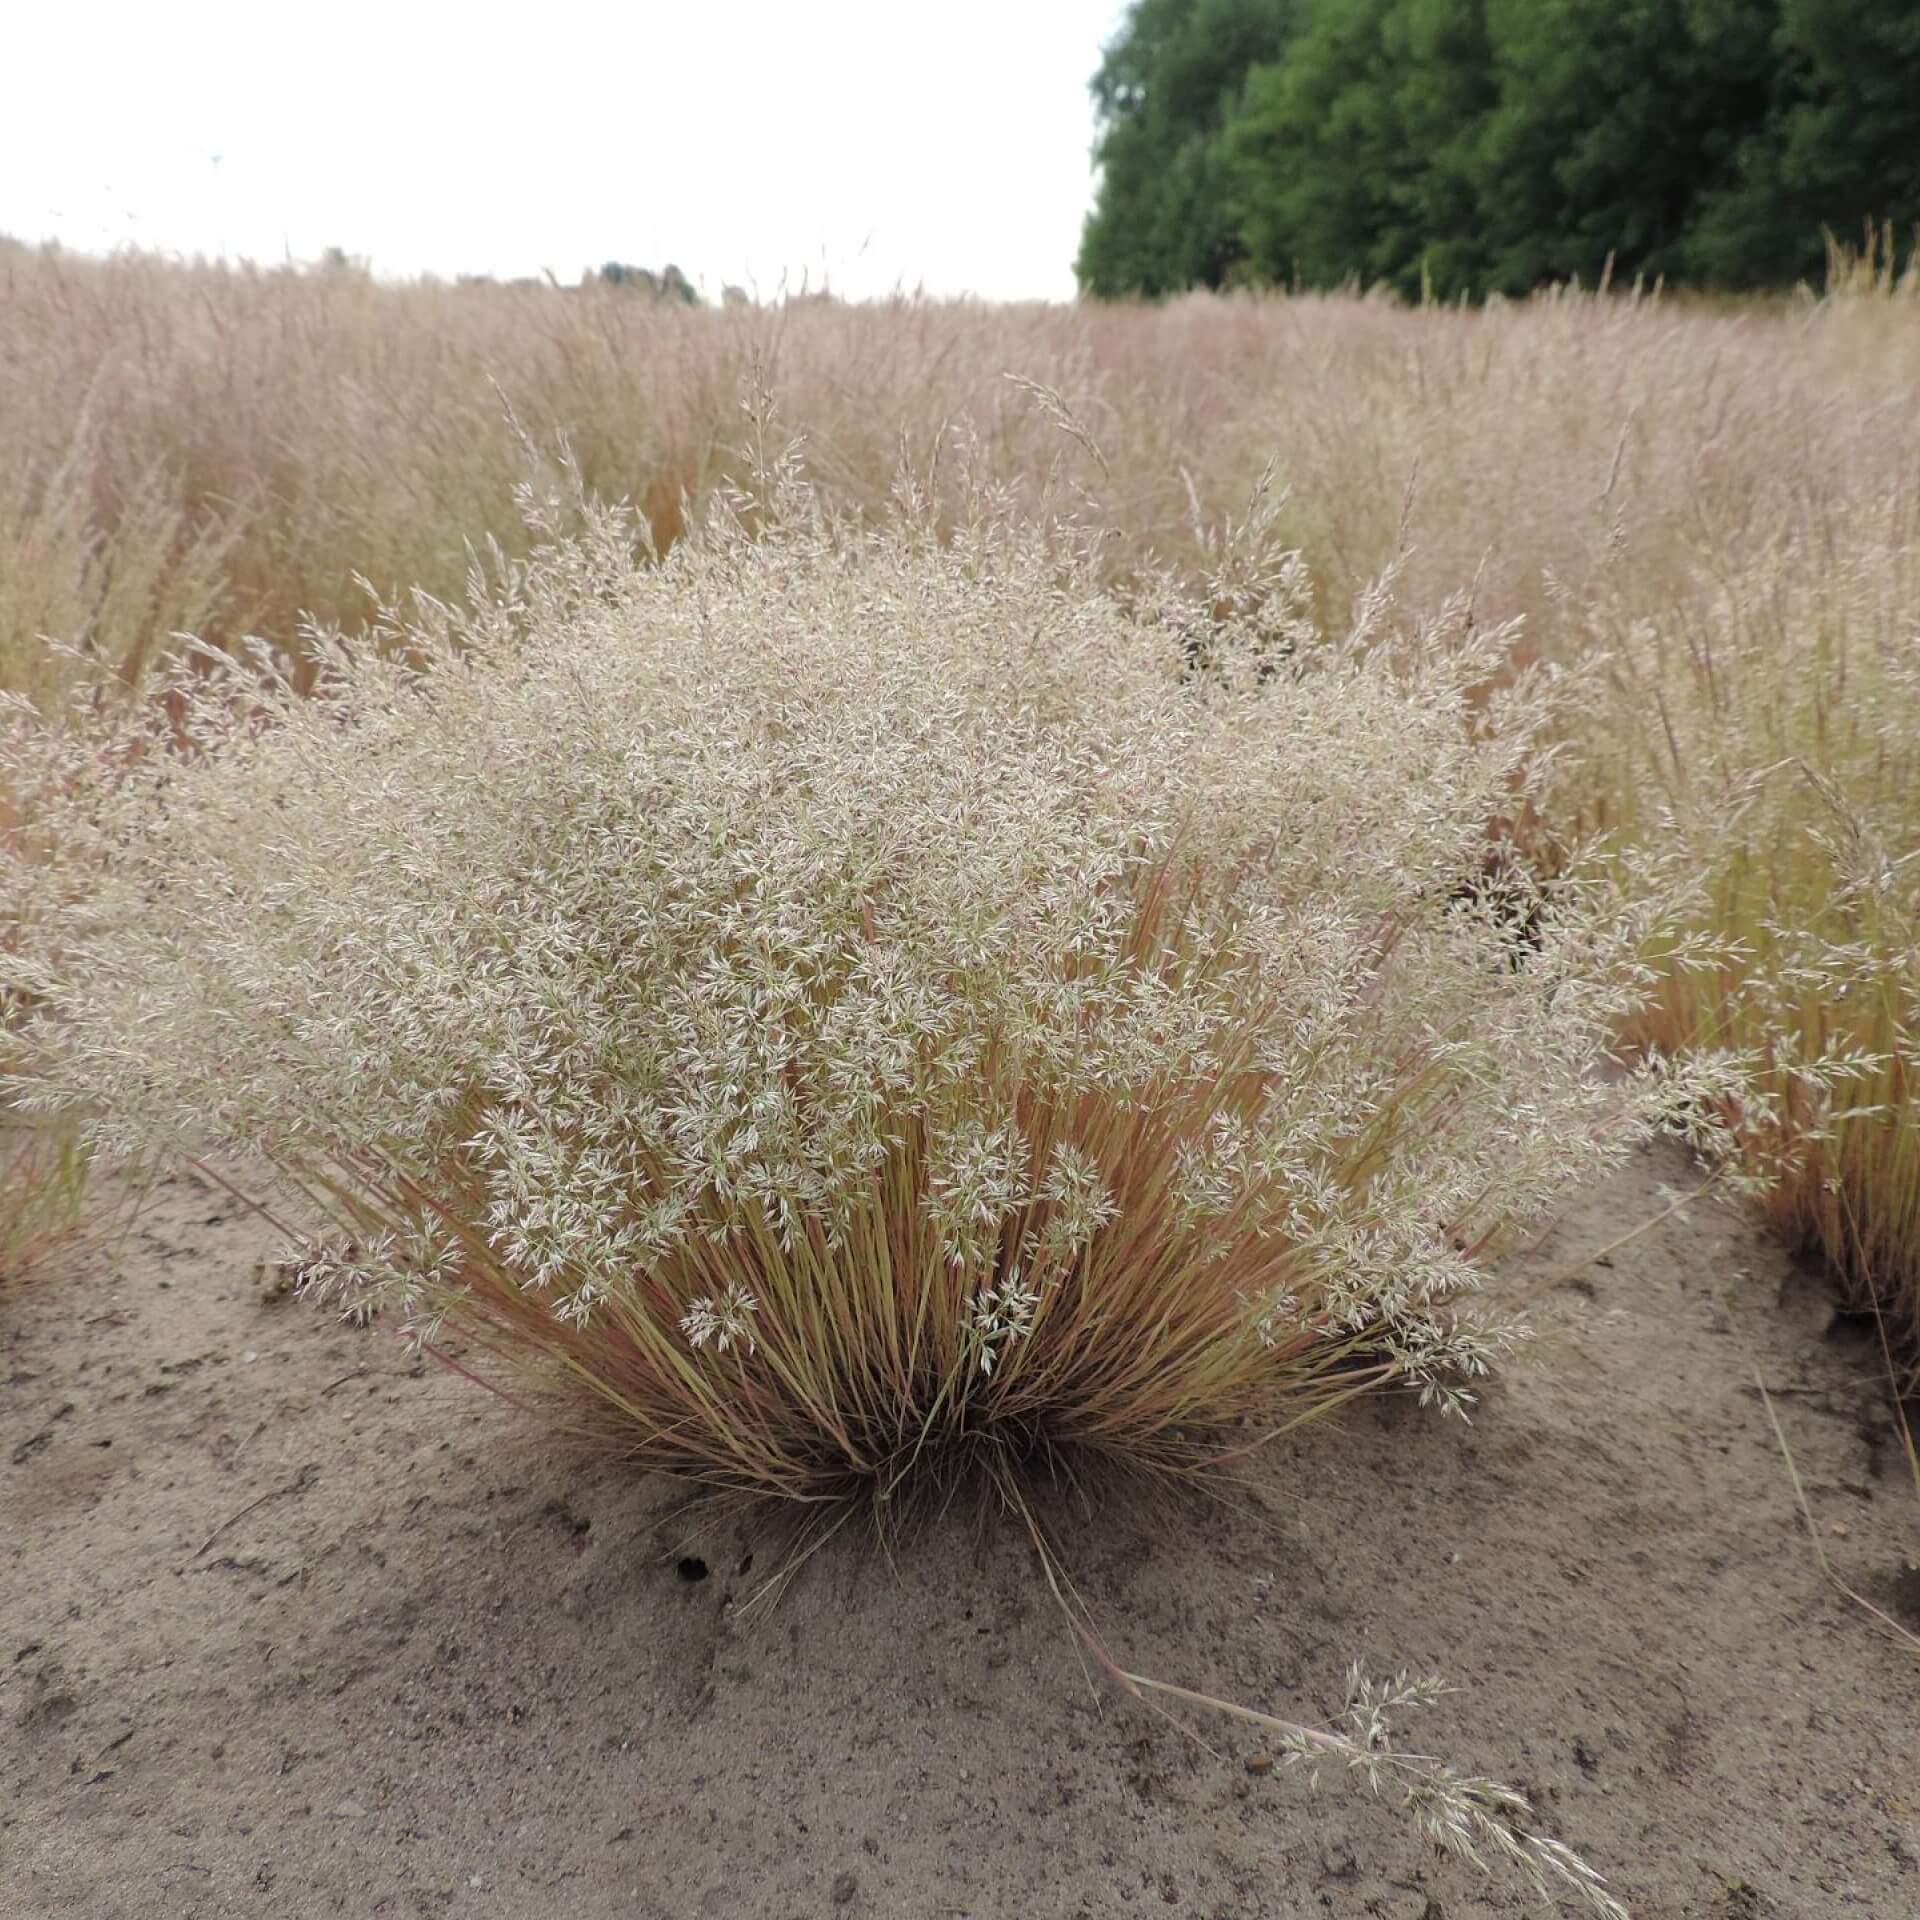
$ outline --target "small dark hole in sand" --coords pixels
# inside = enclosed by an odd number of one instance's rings
[[[709,1569],[705,1560],[697,1556],[689,1555],[678,1559],[677,1570],[682,1579],[690,1583],[702,1581],[708,1577]]]
[[[1845,1349],[1860,1349],[1874,1344],[1878,1340],[1873,1315],[1838,1306],[1832,1313],[1823,1337],[1828,1344]]]
[[[743,1576],[751,1571],[755,1559],[751,1552],[747,1552],[740,1561],[736,1572]]]

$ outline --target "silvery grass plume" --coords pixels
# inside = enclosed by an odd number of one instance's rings
[[[1464,1307],[1503,1232],[1609,1164],[1663,1115],[1703,1108],[1665,1075],[1613,1071],[1607,1042],[1646,986],[1639,955],[1666,902],[1662,875],[1482,884],[1490,821],[1516,817],[1544,776],[1561,676],[1506,670],[1513,636],[1458,613],[1408,632],[1376,594],[1347,634],[1312,633],[1297,606],[1116,604],[1068,527],[1019,525],[986,502],[950,536],[909,513],[877,533],[832,522],[786,457],[664,559],[637,555],[630,521],[579,496],[527,492],[537,551],[477,567],[467,602],[386,611],[372,645],[316,632],[303,662],[202,660],[174,681],[147,748],[60,818],[82,884],[42,893],[38,933],[6,965],[32,1004],[17,1097],[78,1118],[100,1149],[253,1153],[305,1196],[305,1289],[348,1315],[387,1314],[421,1344],[455,1331],[575,1426],[706,1486],[805,1502],[900,1499],[973,1468],[1005,1485],[1064,1450],[1172,1473],[1203,1470],[1364,1390],[1399,1385],[1456,1412],[1515,1334]]]

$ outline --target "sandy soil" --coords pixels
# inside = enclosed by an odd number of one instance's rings
[[[740,1617],[778,1546],[771,1531],[681,1520],[665,1483],[561,1453],[530,1419],[396,1346],[261,1296],[262,1227],[181,1178],[109,1257],[74,1262],[0,1301],[0,1906],[7,1920],[220,1915],[799,1919],[821,1915],[1099,1920],[1125,1914],[1450,1920],[1522,1911],[1520,1901],[1431,1856],[1400,1817],[1333,1783],[1264,1770],[1250,1730],[1202,1723],[1206,1749],[1137,1704],[1093,1697],[1059,1616],[1014,1532],[951,1525],[893,1564],[848,1540],[818,1553],[770,1614]],[[1442,1670],[1467,1689],[1426,1718],[1429,1749],[1522,1785],[1645,1917],[1754,1920],[1920,1915],[1920,1667],[1819,1579],[1751,1378],[1765,1370],[1838,1568],[1879,1602],[1920,1620],[1920,1505],[1898,1459],[1867,1346],[1831,1321],[1820,1291],[1728,1210],[1698,1208],[1541,1297],[1537,1340],[1468,1430],[1384,1403],[1291,1442],[1262,1467],[1244,1507],[1145,1517],[1117,1500],[1059,1520],[1064,1548],[1116,1652],[1141,1670],[1285,1712],[1332,1713],[1348,1659]],[[1656,1157],[1574,1208],[1554,1240],[1500,1283],[1527,1287],[1658,1208],[1681,1163]]]

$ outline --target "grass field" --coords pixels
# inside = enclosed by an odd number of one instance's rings
[[[0,253],[0,418],[10,455],[0,479],[0,688],[82,734],[190,634],[227,649],[252,636],[291,652],[307,623],[356,628],[379,596],[459,596],[481,541],[524,544],[513,488],[564,437],[590,491],[634,503],[663,547],[745,470],[743,398],[769,391],[824,500],[879,520],[907,477],[949,522],[985,486],[1014,510],[1071,511],[1098,536],[1097,566],[1124,593],[1145,594],[1161,568],[1233,600],[1219,530],[1254,513],[1307,563],[1315,616],[1334,626],[1383,579],[1414,619],[1465,596],[1475,621],[1521,620],[1517,651],[1585,676],[1552,803],[1532,827],[1545,857],[1592,833],[1661,842],[1712,879],[1702,925],[1722,963],[1672,972],[1636,1043],[1737,1048],[1754,1068],[1736,1120],[1749,1175],[1781,1230],[1822,1250],[1862,1301],[1920,1302],[1920,1134],[1910,1048],[1920,982],[1920,452],[1910,428],[1920,377],[1920,304],[1882,273],[1842,272],[1830,297],[1734,307],[1564,293],[1483,310],[1411,309],[1366,297],[1189,299],[1157,307],[846,306],[826,299],[703,312],[601,289],[376,284],[365,278],[71,259],[10,246]],[[11,778],[15,845],[35,841],[18,760]],[[60,781],[85,780],[89,749],[70,736]]]

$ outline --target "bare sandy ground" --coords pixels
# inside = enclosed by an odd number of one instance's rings
[[[0,1302],[0,1914],[12,1919],[338,1915],[788,1920],[840,1915],[1103,1920],[1110,1914],[1447,1920],[1523,1911],[1521,1901],[1430,1855],[1403,1819],[1332,1782],[1264,1770],[1250,1729],[1197,1722],[1205,1748],[1138,1704],[1094,1695],[1020,1537],[955,1522],[894,1563],[848,1540],[815,1555],[770,1614],[740,1617],[779,1545],[768,1529],[679,1520],[665,1483],[558,1451],[534,1422],[440,1368],[411,1369],[397,1343],[261,1298],[262,1227],[181,1178],[112,1253],[72,1262]],[[1145,1516],[1119,1500],[1059,1516],[1062,1545],[1116,1653],[1144,1672],[1313,1718],[1337,1711],[1345,1662],[1440,1669],[1465,1687],[1418,1729],[1429,1749],[1518,1784],[1649,1920],[1793,1920],[1920,1915],[1920,1667],[1820,1580],[1751,1378],[1766,1373],[1838,1568],[1878,1602],[1920,1620],[1920,1522],[1864,1342],[1834,1328],[1819,1288],[1729,1211],[1701,1207],[1541,1297],[1537,1340],[1467,1429],[1383,1403],[1289,1443],[1260,1468],[1244,1507]],[[1575,1207],[1551,1243],[1500,1281],[1524,1288],[1657,1209],[1681,1162],[1656,1156]]]

